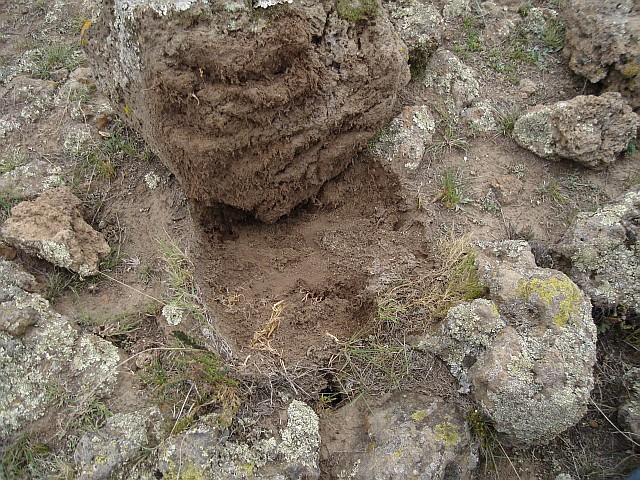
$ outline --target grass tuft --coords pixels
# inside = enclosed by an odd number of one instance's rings
[[[340,18],[352,22],[356,22],[375,16],[379,8],[378,0],[338,0],[336,4],[336,10]]]
[[[37,79],[48,80],[51,73],[58,69],[65,68],[70,71],[74,70],[79,67],[84,59],[84,55],[81,49],[77,47],[62,44],[45,47],[37,50],[31,72],[32,77]]]

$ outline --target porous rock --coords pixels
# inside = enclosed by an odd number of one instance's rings
[[[343,171],[355,154],[394,113],[397,91],[408,82],[407,50],[395,32],[378,0],[363,2],[356,0],[294,0],[287,2],[250,2],[239,0],[157,0],[143,3],[137,0],[111,0],[104,3],[99,20],[85,34],[87,52],[102,85],[127,123],[139,130],[152,149],[180,181],[191,200],[201,207],[227,205],[251,214],[264,222],[273,222],[317,193],[324,183]]]
[[[68,396],[65,403],[80,409],[96,398],[109,394],[117,378],[118,350],[112,344],[92,334],[78,332],[68,318],[59,314],[50,308],[48,301],[38,294],[30,292],[36,280],[13,263],[0,259],[0,315],[8,314],[0,323],[0,435],[7,434],[44,415],[48,404],[55,400],[54,391]],[[64,421],[65,411],[59,415],[60,421]]]
[[[436,333],[428,335],[420,345],[441,357],[450,367],[453,374],[459,379],[462,392],[471,392],[480,412],[490,420],[505,441],[513,445],[527,445],[547,442],[566,429],[576,424],[586,411],[593,385],[592,368],[595,362],[596,329],[591,316],[591,305],[588,299],[568,277],[559,271],[537,267],[528,244],[520,240],[481,244],[477,261],[480,279],[489,289],[488,299],[479,299],[454,306],[440,324]]]
[[[388,0],[383,2],[388,11],[392,23],[397,33],[408,48],[410,62],[414,68],[424,68],[429,58],[441,44],[444,21],[437,7],[431,3],[426,3],[419,0]]]
[[[463,108],[469,107],[480,94],[479,84],[474,70],[466,65],[451,51],[444,49],[439,49],[433,55],[428,62],[423,82],[428,90],[432,92],[435,102],[441,104],[451,116],[457,116]]]
[[[107,420],[106,425],[97,431],[84,434],[79,441],[74,454],[78,480],[111,480],[132,478],[133,462],[139,458],[144,449],[152,447],[158,433],[157,426],[162,418],[161,413],[155,406],[139,412],[123,413],[115,414]]]
[[[100,262],[110,252],[110,248],[103,236],[84,221],[80,210],[82,203],[68,188],[58,188],[49,190],[33,201],[22,202],[12,208],[11,215],[0,228],[0,233],[9,244],[46,260],[57,266],[77,272],[82,276],[97,275]]]
[[[570,100],[547,105],[538,105],[529,110],[516,121],[513,132],[514,138],[518,144],[539,156],[553,160],[569,159],[595,170],[602,170],[615,161],[618,155],[627,149],[630,141],[636,137],[640,120],[619,93],[611,92],[596,96],[577,96]]]
[[[565,47],[564,52],[569,58],[569,66],[576,73],[585,77],[593,83],[602,82],[608,89],[622,92],[635,109],[640,108],[640,4],[635,0],[568,0],[560,4],[565,27]]]
[[[607,311],[614,311],[619,305],[640,312],[640,245],[637,240],[640,230],[640,188],[636,188],[624,194],[614,202],[599,209],[595,212],[582,212],[578,214],[560,242],[554,250],[569,261],[568,275],[590,296],[595,306]]]
[[[200,478],[204,480],[213,480],[250,478],[263,479],[319,479],[320,472],[318,463],[320,442],[318,417],[312,409],[303,402],[292,400],[287,409],[287,423],[279,433],[279,439],[248,419],[243,420],[245,437],[253,439],[249,442],[243,443],[230,439],[230,433],[215,413],[199,420],[197,425],[182,434],[167,438],[160,446],[158,468],[165,475],[172,479],[178,472],[185,478]]]
[[[325,419],[324,435],[331,439],[327,444],[327,464],[332,465],[331,478],[402,480],[416,479],[423,480],[460,480],[470,478],[478,460],[477,453],[472,444],[469,430],[464,420],[464,416],[455,405],[440,398],[400,391],[377,400],[372,398],[343,407]]]

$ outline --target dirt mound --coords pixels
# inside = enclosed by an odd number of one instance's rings
[[[324,183],[339,174],[368,139],[393,115],[396,92],[409,81],[406,49],[395,33],[383,10],[373,1],[366,7],[348,7],[349,2],[313,1],[254,8],[243,2],[221,2],[197,3],[186,7],[171,2],[162,9],[123,0],[107,2],[97,25],[90,28],[85,37],[88,52],[103,86],[123,111],[125,120],[140,129],[152,148],[177,176],[191,199],[204,206],[229,205],[271,223],[317,193]]]

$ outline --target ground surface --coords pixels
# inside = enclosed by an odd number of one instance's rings
[[[89,75],[80,75],[75,89],[68,89],[67,75],[83,65],[79,32],[95,7],[76,0],[8,1],[0,3],[0,156],[2,160],[1,215],[6,218],[10,204],[36,194],[44,181],[71,185],[86,207],[86,219],[106,236],[115,251],[99,276],[83,281],[7,248],[0,253],[9,258],[16,257],[37,275],[41,289],[59,310],[87,328],[115,342],[132,360],[124,366],[118,393],[104,402],[112,412],[128,411],[151,402],[137,392],[143,390],[153,399],[139,374],[162,353],[151,349],[170,345],[177,329],[221,354],[243,386],[245,408],[269,417],[281,400],[273,392],[286,392],[317,406],[325,433],[350,426],[350,419],[332,415],[332,409],[356,396],[365,387],[374,394],[400,386],[443,396],[469,409],[443,365],[424,354],[412,353],[412,376],[377,380],[345,377],[344,347],[375,333],[378,299],[388,286],[438,266],[437,242],[466,234],[475,239],[527,238],[544,247],[558,241],[577,212],[596,208],[640,181],[639,153],[623,158],[605,172],[595,173],[568,162],[552,163],[523,150],[508,136],[496,132],[477,134],[455,125],[455,135],[465,142],[464,148],[447,147],[426,155],[417,191],[408,193],[371,152],[363,152],[312,200],[272,226],[248,220],[222,226],[192,220],[187,202],[176,180],[104,104]],[[477,478],[552,478],[561,471],[582,478],[620,478],[640,461],[636,449],[614,427],[617,397],[625,394],[620,379],[622,372],[640,360],[619,326],[602,319],[594,403],[584,420],[548,446],[522,451],[497,449],[477,471]],[[595,91],[582,80],[572,75],[560,53],[550,53],[543,64],[516,63],[517,70],[504,75],[492,68],[487,54],[465,47],[469,25],[454,21],[447,25],[443,45],[458,51],[465,64],[475,68],[483,96],[503,112],[522,111],[532,105],[570,98]],[[159,310],[177,298],[190,301],[184,320],[176,327],[169,326]],[[422,105],[434,100],[417,79],[408,85],[402,95],[403,105]],[[460,197],[455,205],[445,205],[441,198],[446,178],[454,178]],[[8,176],[13,170],[40,164],[31,190],[17,188],[31,175]],[[54,419],[48,416],[29,429],[41,441],[51,439],[46,433]],[[323,448],[324,472],[328,472],[336,460],[330,440]],[[193,272],[193,276],[173,283],[172,264]],[[72,442],[56,438],[51,447],[64,453]],[[87,132],[90,142],[76,148],[77,132]],[[133,317],[142,320],[129,329],[123,327]],[[446,125],[439,123],[436,138],[443,136]],[[528,81],[536,86],[533,93],[523,90]]]

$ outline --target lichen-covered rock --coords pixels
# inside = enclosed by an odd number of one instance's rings
[[[426,67],[426,71],[423,84],[433,93],[435,100],[441,102],[443,106],[450,115],[457,116],[463,108],[470,106],[480,93],[479,84],[472,69],[461,62],[459,58],[449,50],[441,49],[434,53]]]
[[[601,170],[614,162],[619,154],[627,149],[629,142],[636,137],[637,130],[640,125],[640,119],[632,110],[619,93],[611,92],[598,96],[578,96],[570,100],[547,105],[539,105],[526,112],[516,121],[513,133],[514,138],[519,145],[544,158],[555,160],[563,158],[572,160],[592,169]]]
[[[110,248],[103,236],[84,221],[81,214],[81,201],[67,188],[58,188],[47,191],[35,200],[22,202],[12,208],[11,215],[0,228],[0,233],[6,242],[15,247],[36,255],[56,265],[76,272],[83,276],[97,275],[100,261],[110,252]]]
[[[287,410],[287,423],[280,433],[280,440],[250,422],[245,422],[245,437],[254,439],[249,443],[237,443],[229,438],[228,429],[223,426],[215,414],[199,420],[198,425],[179,435],[167,439],[160,447],[158,468],[168,478],[176,478],[180,471],[181,478],[199,478],[206,480],[239,479],[243,478],[270,479],[314,479],[319,477],[318,453],[320,442],[318,417],[312,409],[302,402],[293,399]]]
[[[605,310],[614,310],[618,305],[640,312],[640,244],[637,239],[640,232],[640,188],[636,188],[621,196],[616,202],[605,206],[594,212],[583,212],[578,214],[555,250],[571,262],[567,274],[591,297],[595,305]]]
[[[640,108],[640,4],[635,0],[568,0],[560,3],[565,27],[566,42],[564,52],[569,58],[569,66],[574,72],[587,78],[593,83],[603,82],[609,89],[622,92],[635,109]]]
[[[74,454],[78,480],[103,480],[130,479],[131,462],[137,460],[144,449],[152,447],[159,432],[155,427],[162,418],[160,411],[153,407],[143,411],[116,414],[108,419],[105,426],[94,432],[87,433],[80,438]]]
[[[424,67],[429,58],[441,44],[444,20],[436,6],[431,3],[426,3],[419,0],[385,0],[384,4],[396,31],[408,48],[410,61],[414,68]]]
[[[407,50],[394,31],[378,0],[363,2],[356,0],[293,0],[289,2],[249,2],[242,0],[158,0],[144,3],[137,0],[112,0],[104,2],[100,18],[85,34],[87,52],[104,90],[109,94],[125,121],[140,131],[151,147],[179,179],[188,196],[201,207],[228,205],[271,223],[317,193],[325,182],[339,174],[349,163],[352,157],[395,112],[395,98],[398,90],[408,82]]]
[[[7,434],[44,415],[48,404],[56,399],[52,392],[64,391],[74,408],[82,408],[97,397],[108,394],[115,383],[119,356],[117,348],[110,343],[92,334],[79,333],[69,320],[51,309],[47,300],[38,294],[28,292],[35,283],[34,278],[11,263],[0,259],[0,316],[9,313],[0,323],[0,434]]]
[[[470,478],[478,460],[477,452],[471,441],[470,434],[463,415],[455,405],[440,398],[400,391],[379,399],[368,398],[341,408],[324,419],[323,440],[325,435],[330,439],[325,450],[326,464],[332,467],[328,473],[330,478],[366,480],[371,479],[392,480],[461,480]]]
[[[392,121],[370,144],[370,151],[381,157],[383,164],[390,166],[394,173],[402,176],[402,172],[418,168],[432,139],[432,135],[435,130],[435,121],[428,106],[404,107],[401,114]]]
[[[489,418],[505,440],[514,445],[526,445],[546,442],[576,423],[585,413],[593,382],[592,368],[595,362],[596,329],[591,316],[591,305],[588,299],[568,277],[559,271],[537,267],[527,242],[506,241],[482,244],[477,263],[481,280],[489,289],[489,299],[479,299],[452,307],[436,333],[428,335],[420,345],[437,354],[450,365],[452,373],[460,380],[461,392],[471,391],[480,411]]]

